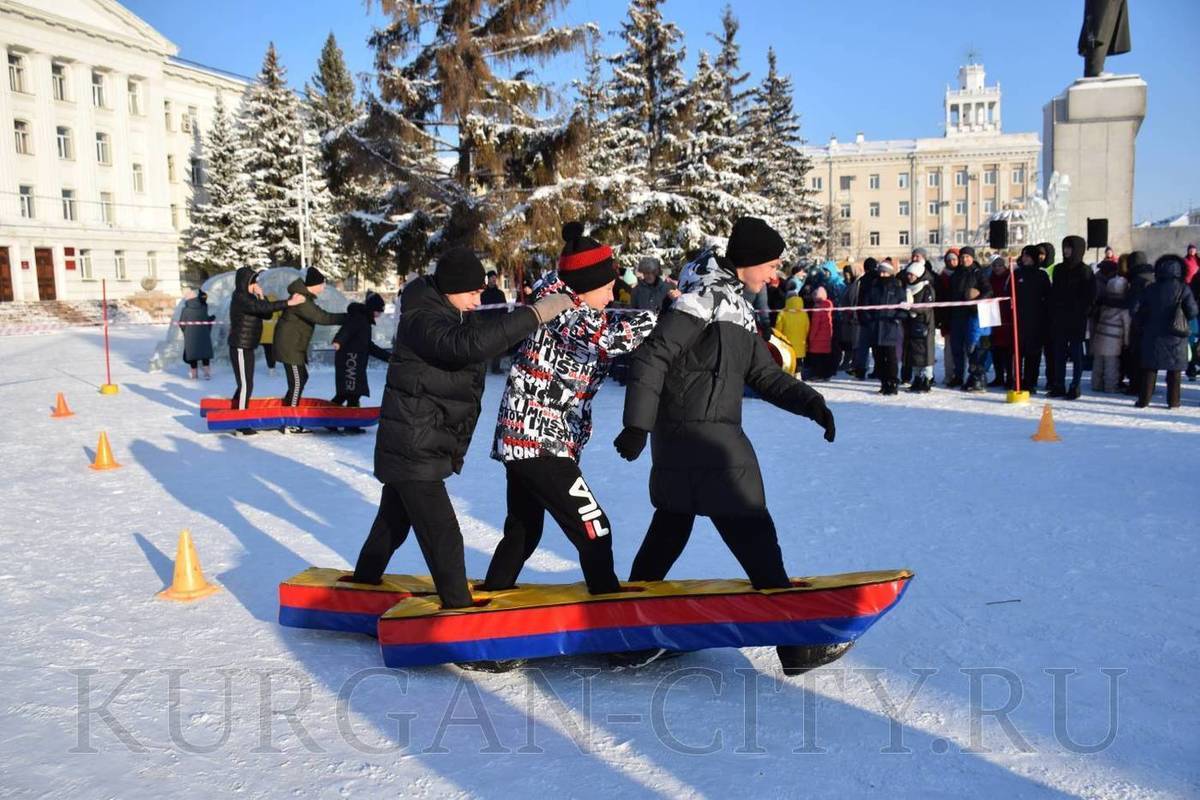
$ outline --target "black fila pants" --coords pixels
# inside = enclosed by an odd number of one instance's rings
[[[253,390],[253,384],[255,360],[255,348],[246,349],[230,346],[230,359],[237,386],[232,399],[234,409],[245,409],[249,407],[249,403]]]
[[[595,595],[621,591],[615,572],[609,521],[584,480],[577,463],[567,457],[539,457],[506,463],[507,493],[507,510],[502,539],[497,547],[488,570],[484,586],[488,591],[513,587],[524,564],[534,553],[542,537],[545,513],[549,512],[578,551],[580,563],[589,592]]]

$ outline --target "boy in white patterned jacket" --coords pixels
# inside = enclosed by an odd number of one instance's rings
[[[609,372],[613,357],[634,351],[655,327],[656,313],[649,311],[615,313],[603,311],[613,300],[613,285],[618,276],[610,248],[585,235],[582,223],[572,222],[563,227],[564,249],[555,272],[548,273],[533,289],[536,297],[562,292],[574,299],[575,307],[523,341],[514,356],[500,408],[491,456],[505,464],[507,512],[502,539],[492,557],[483,588],[492,591],[513,587],[522,567],[540,542],[546,511],[553,517],[579,552],[580,564],[590,593],[603,594],[621,590],[614,569],[609,520],[582,476],[578,461],[591,433],[591,401]]]

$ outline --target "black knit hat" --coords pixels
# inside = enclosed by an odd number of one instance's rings
[[[867,257],[864,261],[864,274],[876,273],[878,270],[878,261],[872,257]]]
[[[750,267],[773,261],[781,256],[785,247],[782,237],[763,220],[755,217],[741,217],[735,221],[726,250],[726,255],[733,263],[735,267]]]
[[[304,282],[307,287],[311,287],[325,283],[326,280],[322,273],[315,267],[308,267],[305,275]]]
[[[367,310],[373,313],[378,312],[382,313],[385,309],[385,302],[382,296],[376,293],[372,292],[367,295],[364,304]]]
[[[959,251],[959,257],[960,261],[966,256],[970,256],[974,259],[976,259],[976,252],[972,246],[963,246]]]
[[[584,225],[580,222],[567,222],[562,229],[562,234],[565,244],[558,262],[558,271],[560,277],[573,292],[582,293],[596,289],[616,280],[618,276],[613,260],[612,248],[584,235]]]
[[[437,261],[434,277],[435,286],[444,294],[452,294],[481,291],[485,284],[485,271],[481,262],[474,252],[464,247],[455,247],[443,253]]]

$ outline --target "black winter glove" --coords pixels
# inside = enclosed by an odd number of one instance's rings
[[[834,443],[836,432],[834,416],[827,406],[823,398],[818,395],[809,405],[804,416],[814,421],[824,429],[824,437],[827,442]]]
[[[631,462],[637,459],[645,447],[648,436],[647,432],[638,428],[625,427],[614,441],[614,446],[622,458]]]

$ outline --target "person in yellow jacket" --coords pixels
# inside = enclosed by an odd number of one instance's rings
[[[273,344],[276,324],[281,316],[282,312],[276,311],[271,316],[269,320],[264,320],[262,326],[262,332],[260,338],[260,342],[270,374],[275,374],[276,361],[274,355],[274,348]],[[277,298],[272,294],[267,295],[269,300],[273,301]]]
[[[792,347],[795,353],[798,375],[800,372],[800,367],[807,353],[807,344],[810,322],[808,313],[804,311],[804,301],[799,296],[793,295],[786,299],[783,313],[778,314],[778,318],[774,327],[774,332],[786,340]]]

